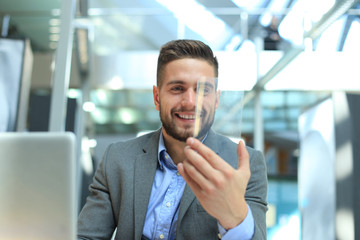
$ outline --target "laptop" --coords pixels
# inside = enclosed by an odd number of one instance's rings
[[[35,240],[49,239],[56,240],[74,240],[76,237],[76,210],[75,187],[75,137],[73,133],[67,132],[33,132],[29,133],[11,132],[6,133],[0,133],[0,240],[5,240],[9,239],[14,240],[18,239]]]

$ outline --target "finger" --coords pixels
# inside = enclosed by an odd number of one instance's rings
[[[208,161],[202,157],[199,153],[187,146],[184,151],[185,155],[187,156],[187,160],[183,163],[189,163],[193,169],[189,168],[189,172],[194,171],[189,174],[200,186],[205,192],[213,192],[214,188],[223,188],[227,178],[233,176],[235,169],[231,166],[226,163],[226,162],[216,155],[221,161],[221,163],[229,166],[222,167],[223,171],[216,169],[210,165]],[[195,172],[196,169],[196,174]]]
[[[212,185],[213,187],[212,181],[208,179],[206,175],[202,174],[202,172],[197,169],[190,161],[186,160],[183,163],[184,169],[191,181],[197,184],[201,190],[208,190]],[[214,175],[209,175],[212,176]]]
[[[229,170],[229,166],[230,168],[232,167],[223,160],[214,152],[209,148],[200,142],[198,139],[191,137],[187,139],[187,145],[197,152],[214,168],[221,171],[225,171]]]
[[[201,188],[197,182],[192,179],[191,174],[188,173],[188,169],[186,169],[185,165],[184,167],[184,163],[180,163],[177,165],[179,172],[184,179],[190,187],[194,192],[194,193],[200,191],[201,189]]]
[[[186,146],[184,150],[184,151],[186,158],[187,158],[185,162],[190,163],[206,178],[208,179],[212,176],[215,175],[217,170],[212,167],[207,160],[203,158],[200,154],[193,149],[192,149],[188,146]]]
[[[237,148],[238,160],[238,169],[249,169],[249,154],[246,148],[245,144],[243,140],[240,140]]]

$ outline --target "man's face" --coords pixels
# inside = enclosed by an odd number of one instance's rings
[[[164,129],[163,133],[165,138],[171,137],[180,141],[185,141],[188,137],[193,136],[194,130],[196,99],[197,81],[205,77],[214,78],[214,69],[210,64],[203,60],[188,58],[177,60],[168,63],[165,67],[161,87],[154,86],[153,90],[154,98],[154,102],[157,110],[160,111],[160,118]],[[199,135],[200,138],[209,130],[214,120],[215,111],[218,105],[219,97],[219,93],[217,92],[213,81],[208,81],[206,93],[203,98],[201,120],[203,128]]]

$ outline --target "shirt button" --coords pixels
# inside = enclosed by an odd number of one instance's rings
[[[166,202],[166,206],[169,207],[172,205],[168,202],[167,204]]]
[[[179,172],[175,173],[178,175],[176,176],[180,176],[180,173]]]
[[[163,239],[164,237],[164,235],[162,234],[160,234],[160,239]]]
[[[168,159],[169,159],[169,157],[166,153],[165,155],[165,158]]]

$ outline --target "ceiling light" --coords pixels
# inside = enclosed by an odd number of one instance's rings
[[[74,89],[69,89],[67,95],[68,97],[74,99],[78,98],[80,94],[78,90]]]
[[[59,34],[50,34],[49,37],[50,41],[58,41],[59,39]]]
[[[259,22],[264,26],[269,26],[272,20],[272,17],[278,15],[275,13],[280,13],[284,11],[286,9],[288,2],[288,0],[278,0],[274,1],[271,1],[266,9],[261,16]]]
[[[88,142],[90,148],[95,148],[97,146],[97,142],[96,139],[89,139]]]
[[[52,41],[52,42],[49,43],[49,48],[52,49],[56,49],[57,47],[57,42]]]
[[[242,42],[242,38],[241,35],[237,34],[236,35],[232,37],[227,45],[225,46],[225,50],[228,51],[232,51],[238,47],[241,43]]]
[[[138,111],[134,109],[125,107],[120,109],[119,109],[116,114],[116,116],[117,120],[124,124],[133,124],[139,121],[140,117],[141,117]]]
[[[106,87],[113,90],[118,90],[123,88],[124,87],[124,83],[121,77],[119,76],[114,76],[114,77],[110,79],[111,80],[106,83]]]
[[[49,20],[49,25],[52,26],[59,26],[60,24],[60,19],[56,18],[53,18]]]
[[[254,10],[261,7],[261,4],[264,2],[261,0],[232,0],[232,2],[240,8],[250,11],[248,10]]]
[[[95,91],[96,97],[101,103],[102,103],[106,102],[108,99],[108,95],[106,91],[102,89],[98,89]]]
[[[83,106],[83,110],[86,112],[93,112],[96,108],[95,104],[91,102],[84,102]]]
[[[60,33],[60,28],[57,26],[52,26],[49,28],[49,32],[52,33]]]
[[[111,115],[107,109],[100,109],[99,107],[97,108],[91,112],[92,119],[93,118],[95,123],[100,124],[106,124],[110,122],[111,120]]]
[[[203,5],[194,0],[184,0],[180,1],[172,0],[156,0],[174,14],[179,21],[184,24],[190,29],[199,34],[210,42],[217,44],[222,44],[223,40],[228,38],[229,36],[233,35],[233,31],[219,18],[210,11],[206,9]],[[222,35],[222,38],[218,37]]]
[[[51,11],[51,15],[56,16],[60,16],[61,10],[59,9],[52,9]]]

